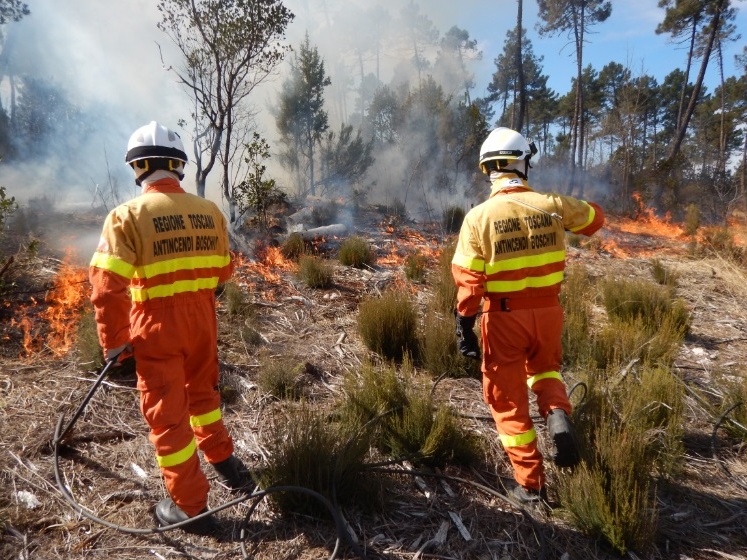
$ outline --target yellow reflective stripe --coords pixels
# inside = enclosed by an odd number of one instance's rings
[[[559,372],[555,371],[552,371],[532,376],[527,379],[527,384],[530,389],[533,385],[533,384],[544,379],[556,379],[562,382],[562,378]]]
[[[499,438],[504,448],[509,447],[515,447],[525,445],[531,443],[536,440],[536,433],[535,428],[532,428],[528,431],[517,435],[511,436],[503,434],[499,434]]]
[[[147,265],[142,266],[138,272],[138,276],[149,278],[162,274],[170,273],[183,270],[191,270],[203,268],[218,268],[227,266],[230,262],[230,255],[211,255],[209,256],[199,256],[175,258]]]
[[[489,275],[504,271],[508,271],[517,270],[525,268],[537,267],[565,261],[566,254],[564,250],[559,250],[538,255],[526,256],[512,258],[485,264],[485,272]]]
[[[219,278],[215,275],[214,277],[202,278],[191,280],[182,280],[169,284],[154,286],[150,288],[138,287],[131,287],[131,292],[132,300],[136,302],[143,302],[149,299],[172,296],[179,293],[191,292],[195,292],[202,289],[213,289],[217,287]]]
[[[585,201],[581,201],[589,208],[589,217],[586,223],[580,226],[573,228],[569,228],[569,231],[574,232],[581,230],[585,228],[591,224],[594,220],[595,216],[595,209]]]
[[[90,263],[90,266],[113,272],[130,280],[135,274],[135,267],[132,265],[110,254],[95,252]]]
[[[214,423],[218,421],[222,418],[220,409],[216,409],[212,411],[201,415],[195,416],[190,416],[190,425],[193,427],[200,427],[208,425]]]
[[[512,281],[487,281],[485,287],[486,292],[516,292],[528,288],[537,288],[553,286],[562,282],[564,275],[564,271],[559,271],[548,275],[536,277],[529,277]]]
[[[157,462],[159,467],[166,468],[181,464],[190,459],[196,453],[196,442],[194,437],[187,446],[176,452],[162,456],[157,454]]]
[[[453,264],[472,271],[477,272],[483,272],[485,269],[485,262],[482,258],[469,257],[465,255],[461,254],[455,254],[451,262]]]

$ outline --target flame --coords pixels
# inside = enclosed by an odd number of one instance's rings
[[[53,285],[46,295],[43,304],[32,297],[29,304],[20,308],[10,325],[22,331],[24,354],[28,356],[39,351],[44,345],[57,356],[63,355],[69,351],[75,340],[75,327],[87,297],[87,269],[72,264],[76,259],[73,251],[68,249],[65,257],[53,280]]]
[[[72,264],[74,255],[72,250],[68,250],[66,257],[56,275],[54,281],[54,285],[48,294],[46,300],[49,306],[40,314],[47,322],[49,329],[46,340],[47,345],[57,356],[62,355],[69,351],[74,341],[74,330],[70,327],[76,325],[81,311],[87,299],[87,273],[86,269]]]
[[[267,301],[275,301],[279,290],[283,285],[281,272],[295,270],[295,264],[284,256],[280,248],[259,243],[255,248],[255,259],[251,259],[240,253],[233,254],[235,274],[250,291],[258,293],[261,298]]]
[[[662,219],[657,217],[655,208],[646,206],[640,194],[636,192],[631,195],[637,206],[636,218],[623,220],[619,222],[619,228],[623,231],[636,234],[645,234],[674,239],[682,238],[685,234],[684,230],[681,225],[671,222],[671,213],[667,212]]]

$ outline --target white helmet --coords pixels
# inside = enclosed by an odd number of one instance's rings
[[[500,127],[492,131],[483,143],[480,150],[479,168],[487,175],[492,169],[504,169],[519,170],[524,167],[525,174],[531,157],[538,152],[533,142],[528,142],[520,133],[505,127]],[[493,161],[497,163],[490,165],[485,164]],[[519,165],[521,161],[525,162],[523,166]]]
[[[149,175],[158,169],[164,169],[176,173],[181,181],[184,176],[183,169],[188,160],[183,144],[178,134],[155,121],[151,121],[150,123],[137,129],[131,136],[128,143],[125,161],[135,169],[136,181],[138,185]]]

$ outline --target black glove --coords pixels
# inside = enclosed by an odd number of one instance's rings
[[[454,314],[456,321],[456,328],[457,344],[459,352],[464,356],[478,360],[482,358],[477,337],[473,331],[476,319],[476,315],[470,316],[462,316],[455,309]]]

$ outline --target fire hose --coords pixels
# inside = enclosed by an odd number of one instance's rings
[[[337,535],[334,548],[328,560],[336,559],[344,539],[356,555],[363,559],[367,558],[366,552],[360,547],[338,508],[323,495],[311,489],[298,486],[272,486],[265,489],[252,491],[181,522],[150,528],[129,527],[103,519],[77,501],[70,488],[65,484],[60,464],[60,452],[63,439],[70,432],[92,398],[119,357],[115,356],[108,360],[69,421],[64,425],[65,416],[61,413],[56,426],[52,442],[54,461],[54,470],[57,487],[67,504],[80,515],[98,524],[127,534],[148,535],[163,533],[182,527],[221,511],[235,506],[249,500],[255,500],[246,514],[240,534],[240,545],[244,559],[250,558],[245,543],[248,537],[248,522],[262,499],[274,493],[283,492],[294,492],[303,493],[321,502],[329,512],[335,524]],[[427,472],[382,469],[380,465],[372,469],[385,472],[442,478],[464,483],[505,501],[511,505],[517,506],[500,493],[487,486],[456,477]],[[521,512],[534,528],[540,543],[540,559],[546,558],[548,551],[546,539],[541,526],[525,508],[519,508]]]
[[[249,500],[255,500],[245,517],[245,522],[240,535],[242,552],[245,558],[249,557],[245,549],[248,521],[261,500],[271,494],[279,492],[298,492],[306,494],[320,501],[330,513],[336,526],[337,536],[334,549],[328,560],[336,559],[342,540],[346,540],[356,554],[361,558],[366,558],[365,553],[351,535],[339,511],[326,497],[311,489],[295,486],[275,486],[245,494],[181,522],[152,528],[144,528],[130,527],[114,523],[101,518],[78,502],[65,482],[60,465],[60,453],[62,441],[72,429],[110,370],[118,360],[119,354],[108,360],[69,421],[65,424],[65,416],[61,413],[56,426],[52,442],[54,458],[54,470],[57,487],[68,505],[75,511],[84,517],[103,526],[128,534],[148,535],[162,533],[183,527],[201,519]]]

